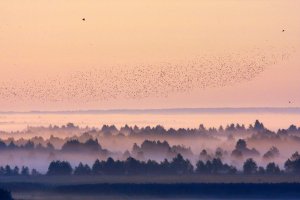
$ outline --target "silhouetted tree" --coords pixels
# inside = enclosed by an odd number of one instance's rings
[[[228,164],[223,164],[221,160],[219,158],[215,158],[211,161],[208,160],[205,164],[203,161],[199,160],[196,165],[196,173],[205,174],[233,174],[237,172],[236,168],[232,166],[226,165]]]
[[[85,142],[86,143],[81,143],[77,140],[73,139],[74,140],[67,141],[62,147],[62,151],[67,152],[77,152],[81,153],[86,152],[92,153],[90,152],[97,152],[101,150],[102,149],[100,143],[99,145],[97,138],[96,140],[90,139]]]
[[[74,175],[90,175],[92,171],[90,167],[86,164],[84,165],[80,162],[78,166],[76,167],[75,167],[74,171]]]
[[[264,159],[267,160],[274,159],[274,158],[279,156],[279,150],[275,147],[274,146],[270,148],[263,156]]]
[[[190,161],[186,159],[185,161],[181,154],[179,154],[174,158],[173,159],[171,163],[170,162],[170,167],[172,171],[176,174],[189,174],[193,172],[193,166],[190,162]]]
[[[0,168],[0,176],[6,175],[5,174],[5,167],[4,169],[1,165]]]
[[[29,176],[29,168],[24,166],[23,166],[21,170],[21,175],[24,176]]]
[[[164,161],[160,163],[160,169],[161,173],[165,174],[169,174],[170,172],[170,166],[171,168],[170,162],[166,159],[164,159]]]
[[[16,176],[20,175],[18,166],[15,166],[13,169],[11,166],[7,165],[4,167],[1,166],[0,169],[0,175],[7,176]]]
[[[153,160],[148,160],[146,164],[145,165],[146,169],[145,170],[147,174],[163,174],[163,170],[161,170],[162,166],[163,165],[161,165],[155,161]]]
[[[273,162],[269,163],[266,167],[266,173],[269,174],[276,174],[280,173],[280,168],[277,166],[279,165],[277,165]]]
[[[115,175],[124,174],[125,170],[125,163],[121,161],[114,161],[110,156],[106,161],[102,161],[100,162],[99,160],[94,163],[93,168],[93,173],[98,174],[106,174]]]
[[[247,148],[247,145],[245,140],[241,139],[239,139],[236,144],[236,149],[239,150],[243,150]]]
[[[209,155],[205,149],[203,149],[200,153],[199,158],[200,160],[207,161],[212,159],[210,155]]]
[[[224,132],[224,129],[222,125],[218,128],[219,133],[220,132]]]
[[[77,128],[73,123],[67,123],[66,128],[72,129]]]
[[[65,161],[52,161],[49,166],[48,168],[47,175],[71,175],[72,173],[72,168],[69,162]]]
[[[89,151],[93,152],[96,152],[102,149],[102,148],[97,139],[96,140],[90,139],[86,141],[83,146],[85,148],[83,149]]]
[[[94,163],[92,167],[92,173],[95,174],[101,174],[103,172],[103,168],[99,160],[97,159]]]
[[[286,172],[293,173],[300,173],[300,156],[298,152],[296,152],[291,156],[292,157],[285,162],[284,166],[286,170]]]
[[[289,125],[291,126],[287,129],[287,131],[292,132],[297,132],[298,130],[296,126],[292,124],[293,125]]]
[[[6,149],[7,146],[6,145],[1,139],[0,141],[0,150]]]
[[[33,142],[29,140],[30,141],[26,141],[28,142],[24,145],[24,149],[29,150],[33,150],[34,148],[34,143]]]
[[[37,170],[33,168],[31,171],[31,175],[33,176],[37,176],[41,175]]]
[[[255,149],[253,148],[251,149],[247,148],[247,144],[245,140],[241,139],[239,139],[236,144],[236,148],[233,150],[231,155],[237,158],[241,158],[243,155],[248,156],[259,156],[259,152]]]
[[[261,131],[265,129],[264,125],[262,124],[264,123],[260,123],[257,119],[254,124],[254,128],[253,129],[257,131]]]
[[[236,131],[235,125],[234,124],[230,124],[229,126],[228,124],[225,130],[229,132],[233,132]]]
[[[71,140],[69,141],[68,141],[64,144],[63,145],[61,149],[62,151],[69,152],[80,152],[81,148],[81,143],[77,140]]]
[[[206,129],[203,124],[200,124],[199,127],[198,131],[199,130],[201,132],[206,132]]]
[[[243,172],[246,174],[255,174],[257,171],[257,167],[258,169],[256,162],[251,158],[250,158],[246,160],[243,166]]]
[[[143,170],[144,170],[141,162],[131,157],[129,157],[125,162],[125,174],[132,175],[138,174],[142,174]]]
[[[196,165],[196,173],[203,173],[204,174],[209,173],[209,170],[207,168],[205,163],[201,160],[199,160]]]
[[[5,168],[5,175],[9,176],[13,175],[13,171],[9,165],[6,165]]]
[[[124,174],[125,170],[125,167],[124,162],[118,161],[120,160],[114,161],[110,156],[105,163],[104,166],[104,172],[107,174],[113,174],[115,175]]]

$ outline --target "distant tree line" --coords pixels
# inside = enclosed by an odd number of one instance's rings
[[[4,142],[0,140],[0,151],[3,150],[31,150],[48,151],[52,151],[54,150],[54,146],[50,143],[47,143],[46,147],[40,144],[35,145],[35,143],[30,140],[29,140],[23,145],[16,145],[13,140],[7,144]]]
[[[221,159],[217,158],[205,161],[199,160],[196,164],[195,169],[188,159],[184,159],[179,153],[173,160],[169,161],[166,159],[159,163],[150,159],[146,162],[137,160],[131,157],[124,161],[116,160],[109,158],[105,161],[96,160],[91,168],[89,165],[81,163],[73,169],[69,163],[65,161],[54,161],[50,163],[48,170],[47,175],[72,175],[70,174],[79,175],[176,175],[199,174],[235,174],[239,171],[233,166],[223,163]],[[279,166],[272,162],[269,163],[265,168],[257,165],[257,164],[251,157],[244,162],[242,174],[243,173],[247,175],[256,174],[264,175],[262,174],[300,173],[300,155],[296,152],[292,157],[285,162],[285,170],[280,170]]]
[[[237,169],[233,166],[223,163],[221,159],[217,158],[205,161],[199,160],[196,164],[195,169],[188,159],[185,159],[179,154],[170,161],[166,159],[159,163],[150,159],[146,162],[137,160],[131,157],[124,161],[116,160],[109,158],[105,161],[96,160],[91,167],[89,165],[81,163],[73,169],[71,165],[66,161],[54,161],[50,163],[48,170],[47,175],[72,175],[70,174],[79,175],[176,175],[199,174],[234,174],[238,173]],[[285,170],[280,170],[279,166],[272,162],[269,163],[265,168],[257,165],[257,164],[251,157],[244,162],[242,173],[249,175],[254,174],[261,174],[259,175],[268,174],[295,173],[300,173],[300,156],[297,152],[292,155],[292,157],[285,162]]]
[[[56,150],[58,151],[70,153],[91,153],[91,152],[107,154],[108,152],[107,150],[103,149],[102,148],[97,139],[93,140],[94,139],[89,139],[84,142],[80,142],[76,139],[72,139],[65,142],[62,146],[61,150]],[[4,142],[0,140],[0,151],[11,150],[24,150],[31,151],[36,150],[40,152],[53,152],[55,149],[53,145],[49,142],[44,146],[39,143],[39,144],[35,145],[35,143],[30,140],[28,140],[25,144],[21,145],[17,145],[12,141],[11,141],[7,144]]]
[[[63,139],[61,138],[52,136],[46,140],[42,137],[34,137],[29,140],[24,139],[16,140],[10,138],[6,140],[0,140],[0,150],[28,150],[53,151],[55,147],[51,144],[59,144],[64,152],[84,152],[99,151],[104,154],[109,152],[103,148],[93,136],[100,137],[136,137],[149,138],[149,136],[157,137],[173,137],[177,138],[186,137],[193,137],[197,136],[212,137],[219,134],[228,134],[228,139],[232,138],[235,134],[249,133],[253,135],[247,140],[268,139],[276,138],[279,139],[288,136],[293,137],[293,139],[300,141],[299,134],[300,136],[300,127],[293,125],[286,129],[280,129],[276,132],[270,131],[258,119],[255,122],[247,127],[243,124],[230,124],[225,127],[221,126],[218,128],[207,128],[201,123],[198,128],[184,128],[174,129],[172,128],[166,129],[162,126],[158,125],[154,127],[147,126],[145,127],[132,126],[125,125],[119,129],[114,126],[103,125],[101,129],[80,128],[72,123],[68,123],[67,125],[60,127],[56,126],[42,127],[29,127],[27,132],[22,132],[23,134],[44,131],[59,131],[73,133],[73,131],[84,131],[84,133],[79,136],[68,137]],[[260,155],[255,149],[249,149],[240,145],[232,155],[238,157],[242,154],[252,156]],[[180,153],[185,156],[185,154],[190,154],[191,150],[182,146],[172,146],[170,150],[166,153],[174,156],[174,153]],[[145,149],[149,149],[146,147],[154,144],[146,143],[138,148],[137,154],[140,154]],[[157,143],[156,146],[161,146],[158,148],[165,148],[166,146],[163,141],[161,144]],[[272,157],[274,152],[270,154],[266,155],[266,159]]]
[[[140,161],[130,157],[124,161],[116,160],[109,158],[105,161],[96,160],[92,166],[92,167],[81,163],[73,169],[69,163],[65,161],[54,161],[50,163],[48,170],[47,175],[68,175],[72,174],[77,175],[92,175],[90,174],[99,175],[140,175],[163,174],[175,174],[179,175],[184,174],[190,174],[194,172],[194,168],[190,161],[184,158],[179,154],[171,161],[165,160],[159,164],[155,161],[149,160],[146,162]]]
[[[251,158],[247,159],[244,163],[242,172],[239,172],[235,167],[222,162],[221,158],[214,158],[214,159],[205,161],[199,160],[196,164],[195,168],[188,159],[184,159],[180,153],[170,161],[166,159],[159,163],[152,160],[144,161],[140,161],[134,158],[130,157],[123,161],[121,160],[115,160],[110,157],[106,161],[97,159],[91,167],[89,165],[81,163],[73,168],[68,161],[52,161],[49,165],[46,175],[121,175],[177,175],[200,174],[230,174],[243,173],[248,175],[255,174],[279,174],[283,173],[300,174],[300,156],[298,152],[296,152],[284,163],[285,170],[280,170],[279,166],[273,162],[270,162],[266,167],[258,166],[256,162]],[[32,176],[43,175],[33,168],[30,173],[29,168],[24,166],[20,169],[17,166],[13,167],[7,165],[4,167],[0,167],[0,176]]]
[[[7,166],[0,166],[0,176],[31,176],[29,175],[34,176],[41,175],[36,169],[32,169],[31,172],[28,167],[24,166],[21,167],[21,170],[18,166],[12,167],[9,165],[5,165]]]
[[[251,174],[279,174],[284,172],[285,171],[281,171],[278,165],[277,165],[273,162],[269,162],[271,163],[267,164],[266,168],[259,166],[261,167],[258,167],[255,161],[251,158],[250,158],[246,160],[243,165],[243,173],[250,175]]]
[[[247,128],[246,129],[245,125],[236,124],[232,124],[228,125],[225,127],[221,126],[218,128],[212,127],[214,128],[207,128],[202,124],[200,124],[198,129],[194,128],[190,129],[179,128],[178,130],[171,128],[167,130],[162,126],[158,125],[156,127],[152,127],[148,126],[140,128],[136,126],[132,127],[130,127],[126,125],[119,130],[114,126],[103,126],[101,130],[101,131],[105,133],[106,136],[110,136],[114,133],[118,132],[121,134],[132,136],[153,135],[178,136],[176,137],[189,136],[198,136],[196,135],[204,136],[208,136],[211,134],[216,133],[233,132],[231,133],[237,132],[241,133],[246,132],[261,132],[265,130],[267,130],[262,123],[257,120],[256,120],[253,126],[252,124]]]
[[[140,145],[142,146],[138,146],[135,142],[132,149],[132,156],[140,160],[147,160],[155,155],[159,155],[159,157],[169,158],[173,158],[174,157],[178,154],[180,154],[185,157],[192,157],[193,155],[191,148],[188,148],[182,145],[176,145],[170,146],[168,142],[166,141],[160,142],[162,141],[154,141],[146,140]]]

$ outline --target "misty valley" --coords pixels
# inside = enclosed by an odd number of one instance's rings
[[[291,124],[287,129],[280,129],[275,132],[270,130],[261,122],[257,120],[248,126],[241,124],[231,124],[224,126],[207,128],[201,123],[198,128],[189,128],[167,129],[159,125],[153,127],[123,126],[119,128],[113,125],[104,125],[100,128],[81,128],[71,123],[62,126],[30,127],[23,131],[1,131],[0,150],[0,187],[20,197],[35,198],[29,194],[35,194],[38,200],[45,192],[48,199],[57,198],[55,194],[70,195],[74,193],[81,195],[93,193],[98,195],[84,198],[96,198],[104,194],[103,198],[113,197],[115,194],[126,195],[130,194],[154,197],[164,195],[171,196],[196,197],[200,196],[211,197],[223,197],[215,194],[223,194],[218,184],[235,184],[231,188],[240,187],[240,193],[236,193],[237,197],[245,195],[242,183],[249,184],[247,190],[255,189],[261,184],[273,184],[273,187],[279,187],[278,184],[292,184],[288,188],[298,187],[300,167],[300,127]],[[217,184],[215,190],[199,189],[208,187],[209,184]],[[300,195],[291,190],[291,197]],[[268,190],[263,193],[259,193],[263,196],[269,195]]]
[[[108,0],[0,0],[0,200],[191,200],[264,199],[293,200],[300,199],[300,42],[300,0]]]

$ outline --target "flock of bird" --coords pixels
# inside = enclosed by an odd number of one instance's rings
[[[218,55],[208,55],[196,56],[188,60],[149,64],[140,64],[125,66],[94,67],[93,69],[74,72],[68,74],[38,79],[29,79],[21,81],[5,82],[0,82],[0,98],[12,101],[37,101],[45,103],[48,102],[98,102],[98,101],[124,98],[129,99],[137,99],[151,97],[165,97],[174,93],[181,93],[190,92],[196,89],[203,89],[228,86],[242,82],[251,80],[264,71],[267,67],[289,58],[292,50],[288,49],[286,51],[266,50],[255,48],[247,52],[231,53],[225,53]]]
[[[196,89],[202,89],[227,86],[242,82],[251,80],[265,70],[266,67],[276,64],[280,61],[288,59],[292,51],[289,47],[284,51],[275,51],[274,48],[266,50],[255,48],[247,52],[231,53],[227,53],[219,55],[208,55],[197,56],[188,60],[149,64],[140,64],[109,67],[105,66],[95,67],[91,70],[84,70],[70,73],[70,74],[38,79],[29,79],[21,81],[0,82],[0,98],[12,101],[24,101],[55,102],[61,101],[74,102],[83,102],[91,101],[96,102],[104,100],[117,99],[121,98],[134,99],[153,97],[165,97],[173,93],[180,93],[190,92]],[[86,18],[80,19],[85,22]],[[286,32],[283,28],[282,32]]]

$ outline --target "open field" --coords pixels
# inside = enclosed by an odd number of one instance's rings
[[[147,183],[187,183],[300,183],[300,175],[260,175],[249,175],[238,174],[234,175],[192,175],[174,176],[170,175],[160,176],[113,176],[106,175],[102,176],[34,176],[29,177],[15,176],[0,176],[0,184],[2,185],[12,183],[30,183],[62,185],[94,184],[105,183],[134,183],[138,184]]]
[[[201,197],[201,199],[247,198],[248,199],[263,199],[267,198],[276,199],[297,199],[300,195],[300,176],[288,175],[258,176],[260,175],[239,175],[200,175],[178,176],[52,176],[20,177],[0,177],[0,187],[11,191],[14,198],[18,200],[36,200],[85,199],[89,200],[104,199],[118,200],[129,199],[137,199],[144,198],[153,200],[157,200],[161,198],[180,199],[195,199]]]

